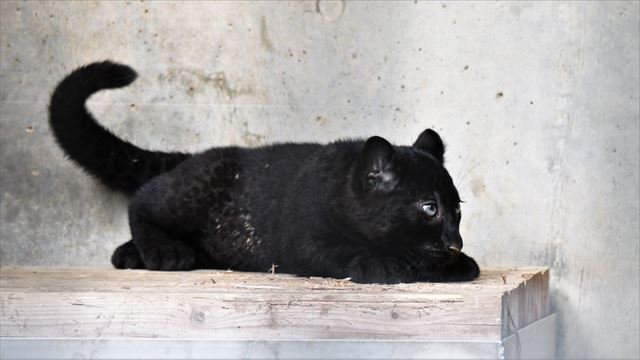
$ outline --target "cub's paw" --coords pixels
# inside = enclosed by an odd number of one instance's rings
[[[449,265],[442,269],[441,277],[443,281],[469,281],[474,279],[479,276],[480,270],[475,260],[463,253],[460,253],[457,258],[455,262]]]
[[[145,268],[141,258],[140,253],[135,245],[132,241],[128,241],[117,248],[114,252],[111,258],[111,261],[114,266],[119,269],[136,269]]]
[[[378,284],[396,284],[404,282],[412,282],[409,276],[408,269],[402,266],[399,262],[392,258],[387,259],[358,257],[353,260],[349,265],[347,270],[348,274],[352,281],[359,283]]]
[[[194,249],[178,242],[148,245],[141,250],[142,263],[143,261],[145,269],[168,271],[177,271],[192,270],[196,268],[196,258]]]

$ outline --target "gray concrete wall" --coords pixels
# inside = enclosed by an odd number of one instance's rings
[[[464,199],[462,228],[466,251],[487,266],[547,265],[552,268],[553,304],[560,317],[559,357],[639,357],[639,93],[639,2],[539,3],[355,3],[292,3],[1,2],[0,53],[0,182],[1,265],[107,265],[113,247],[128,239],[125,197],[109,193],[64,159],[48,131],[46,109],[50,93],[57,81],[78,65],[107,58],[130,64],[140,72],[140,79],[127,89],[97,94],[89,104],[99,120],[119,135],[145,148],[195,150],[215,145],[255,145],[281,141],[328,141],[338,138],[379,134],[399,144],[410,144],[424,127],[435,127],[448,143],[447,163]]]

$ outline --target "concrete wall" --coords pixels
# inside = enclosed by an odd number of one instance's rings
[[[639,357],[639,94],[640,13],[639,2],[567,3],[358,3],[293,2],[289,3],[3,2],[1,8],[0,47],[1,265],[107,265],[113,247],[128,239],[125,198],[108,192],[66,161],[48,131],[46,109],[50,93],[57,81],[78,65],[107,58],[130,64],[140,72],[140,79],[127,89],[97,94],[89,105],[101,122],[124,138],[146,148],[192,150],[225,144],[255,145],[281,141],[328,141],[338,138],[379,134],[399,144],[410,144],[424,127],[436,127],[450,147],[445,159],[464,199],[462,229],[466,250],[483,265],[504,266],[545,265],[552,267],[553,304],[560,317],[559,357]]]

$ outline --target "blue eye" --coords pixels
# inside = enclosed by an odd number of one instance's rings
[[[435,216],[437,213],[438,207],[437,209],[437,204],[433,202],[428,202],[430,203],[425,203],[421,205],[422,211],[431,217]]]

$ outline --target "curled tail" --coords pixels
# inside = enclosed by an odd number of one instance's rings
[[[86,100],[94,93],[103,89],[110,89],[123,87],[133,82],[137,76],[134,70],[127,66],[107,61],[90,64],[77,69],[61,81],[54,91],[49,108],[50,118],[50,125],[58,143],[72,160],[111,189],[133,194],[139,187],[153,177],[171,169],[190,155],[181,153],[167,153],[144,150],[118,138],[99,124],[88,111],[85,106]]]

